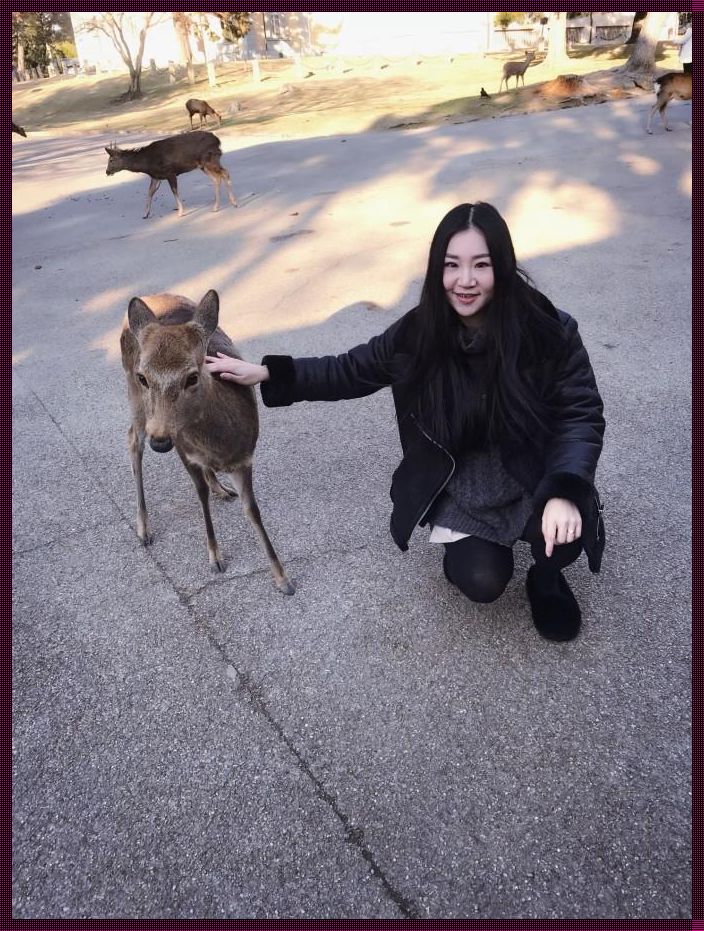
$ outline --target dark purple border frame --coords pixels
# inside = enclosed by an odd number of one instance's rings
[[[8,133],[2,138],[2,165],[8,169],[0,172],[0,207],[2,211],[2,276],[2,300],[0,304],[0,349],[3,363],[0,369],[0,395],[4,408],[0,423],[0,447],[3,463],[2,528],[2,574],[0,581],[3,599],[2,649],[0,719],[2,766],[0,773],[0,836],[3,842],[0,857],[0,930],[17,927],[32,931],[68,931],[88,921],[92,926],[130,931],[146,928],[183,928],[191,926],[256,931],[269,924],[300,931],[358,931],[363,924],[373,924],[378,931],[406,931],[417,928],[426,931],[478,929],[482,931],[595,931],[704,931],[704,883],[700,880],[699,859],[701,822],[698,809],[699,743],[699,715],[696,690],[693,705],[693,754],[694,774],[693,825],[694,875],[692,920],[492,920],[277,920],[159,920],[20,920],[12,919],[11,858],[11,791],[12,769],[11,736],[11,617],[12,607],[11,544],[11,306],[11,139]],[[701,490],[699,457],[704,430],[698,422],[704,390],[704,328],[696,284],[699,278],[699,208],[701,204],[701,74],[695,67],[697,79],[693,102],[693,130],[695,137],[693,164],[693,336],[693,551],[693,618],[698,619],[701,606],[700,568],[704,562],[704,495]],[[261,12],[345,12],[341,4],[316,3],[294,6],[268,3],[260,7]],[[412,12],[446,12],[493,11],[491,4],[435,3],[415,6]],[[0,48],[7,63],[11,60],[10,12],[1,12],[0,17]],[[348,6],[348,12],[410,12],[400,5],[390,4]],[[58,4],[14,0],[15,11],[58,11]],[[632,2],[628,8],[637,11],[674,11],[675,4]],[[693,625],[693,683],[699,682],[699,624]],[[570,4],[527,4],[523,4],[525,11],[572,11]],[[695,48],[701,48],[704,16],[693,16]],[[71,11],[98,11],[96,4],[74,4]],[[144,11],[145,4],[123,3],[123,11]],[[620,11],[624,4],[600,3],[602,11]],[[704,12],[704,0],[692,0],[691,10]],[[690,8],[684,3],[677,10]]]

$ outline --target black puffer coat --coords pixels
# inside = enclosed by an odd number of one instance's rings
[[[383,333],[341,355],[312,358],[267,355],[261,361],[270,371],[270,379],[260,385],[265,406],[286,406],[298,401],[330,401],[362,397],[391,385],[404,457],[393,475],[390,493],[393,503],[390,528],[393,539],[404,552],[415,526],[426,524],[429,509],[454,472],[456,462],[450,452],[430,435],[414,415],[415,404],[403,382],[416,336],[416,309],[403,316]],[[552,309],[565,327],[565,351],[556,372],[552,392],[562,405],[562,414],[547,445],[539,451],[501,449],[502,460],[508,472],[533,496],[535,510],[540,514],[549,498],[558,497],[573,501],[580,510],[583,525],[582,540],[591,572],[599,572],[605,540],[601,503],[593,481],[602,446],[605,426],[603,407],[592,368],[575,320],[565,312]]]

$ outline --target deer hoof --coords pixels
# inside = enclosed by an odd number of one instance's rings
[[[214,572],[225,573],[225,564],[222,558],[219,553],[217,554],[209,554],[209,562],[211,571]]]
[[[293,595],[295,593],[296,589],[295,583],[288,579],[289,578],[285,578],[276,584],[277,589],[283,594],[289,596]]]
[[[154,534],[150,532],[145,532],[144,534],[139,536],[140,541],[143,547],[145,548],[153,544],[154,540]]]

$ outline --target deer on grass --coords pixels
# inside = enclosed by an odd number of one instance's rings
[[[215,202],[212,211],[218,211],[220,203],[220,184],[224,180],[227,186],[230,203],[236,207],[237,202],[233,192],[229,173],[221,164],[220,159],[222,152],[219,138],[212,133],[199,130],[165,138],[136,149],[122,149],[116,146],[104,147],[109,156],[106,174],[111,175],[121,170],[145,173],[150,176],[144,219],[149,218],[152,199],[162,180],[168,180],[177,204],[179,217],[183,216],[183,205],[178,193],[177,176],[199,168],[212,179],[215,189]]]
[[[505,80],[506,84],[506,91],[508,91],[508,80],[511,76],[516,78],[516,90],[518,87],[518,81],[520,77],[525,87],[524,75],[531,62],[535,59],[535,51],[529,51],[525,53],[525,59],[522,61],[512,61],[504,63],[500,85],[499,94]]]
[[[215,116],[218,120],[218,125],[220,125],[223,117],[210,105],[204,100],[192,98],[186,101],[185,106],[188,112],[190,120],[190,128],[193,129],[193,116],[198,113],[200,120],[199,124],[201,127],[205,121],[207,126],[207,116]]]
[[[196,487],[204,515],[209,563],[214,571],[224,571],[224,564],[214,533],[209,504],[210,491],[221,499],[241,498],[244,512],[256,531],[265,550],[276,585],[281,593],[291,596],[295,590],[277,556],[262,523],[252,484],[252,459],[258,436],[258,412],[254,389],[214,377],[204,365],[206,353],[214,355],[219,351],[240,359],[238,351],[224,331],[218,327],[219,296],[210,289],[197,306],[184,296],[165,294],[131,298],[120,337],[122,364],[126,374],[132,420],[127,437],[138,500],[137,535],[145,547],[154,541],[145,505],[142,464],[145,440],[155,452],[166,453],[175,448]],[[222,484],[215,472],[229,473],[235,488]]]
[[[649,113],[646,128],[648,133],[652,134],[651,123],[654,114],[658,110],[666,131],[670,131],[667,121],[665,111],[670,101],[674,99],[692,100],[692,74],[676,72],[669,72],[654,80],[654,85],[656,92],[656,101]]]

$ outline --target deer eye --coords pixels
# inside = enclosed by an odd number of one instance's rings
[[[145,386],[143,387],[148,387],[148,382],[146,378],[143,374],[139,373],[137,373],[137,377],[141,385]]]
[[[195,386],[198,382],[199,376],[197,372],[191,372],[187,377],[185,381],[185,387],[188,388]]]

